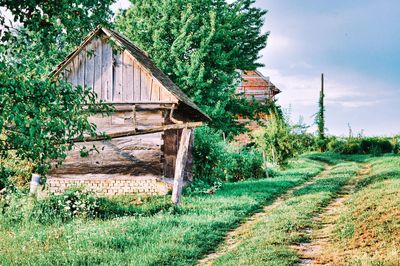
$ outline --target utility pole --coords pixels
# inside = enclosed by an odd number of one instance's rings
[[[321,115],[321,126],[320,131],[321,139],[325,139],[325,111],[324,100],[325,96],[324,91],[324,73],[321,73],[321,87],[320,98],[321,104],[320,102],[321,107],[321,111],[320,109]]]
[[[317,114],[316,115],[316,122],[318,129],[318,138],[319,146],[322,152],[326,150],[325,131],[325,115],[324,96],[325,98],[324,89],[324,75],[322,72],[321,77],[321,87],[318,106],[319,105]]]

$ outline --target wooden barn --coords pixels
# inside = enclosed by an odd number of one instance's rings
[[[241,94],[250,100],[253,96],[256,101],[260,102],[264,102],[271,99],[274,99],[275,96],[281,92],[270,80],[269,77],[266,77],[260,72],[256,70],[254,71],[243,71],[241,75],[242,80],[236,90],[236,94]]]
[[[262,73],[257,70],[248,71],[242,71],[241,76],[241,81],[236,89],[236,94],[245,97],[249,100],[254,100],[262,104],[275,99],[275,96],[281,92],[275,85],[271,82],[269,77],[265,77]],[[259,114],[261,121],[253,121],[246,117],[238,117],[237,122],[242,124],[246,124],[246,127],[251,130],[255,130],[260,127],[259,122],[266,121],[270,118],[268,114],[263,114]],[[251,142],[251,137],[247,134],[241,134],[235,137],[235,139],[240,145],[247,144]]]
[[[72,52],[51,74],[55,77],[68,79],[72,84],[91,87],[102,101],[114,106],[115,112],[109,116],[96,115],[89,119],[97,125],[98,132],[104,132],[113,138],[109,140],[87,137],[86,142],[77,144],[68,155],[64,164],[60,167],[52,169],[48,177],[47,183],[49,192],[60,193],[70,187],[82,187],[100,194],[112,195],[133,193],[164,194],[172,187],[175,179],[175,186],[183,184],[180,179],[191,180],[193,129],[205,122],[209,121],[209,117],[204,113],[159,69],[153,63],[147,54],[115,31],[98,27],[85,38],[81,45]],[[88,157],[80,157],[80,149],[84,146],[90,148],[94,145],[99,152],[91,152]]]

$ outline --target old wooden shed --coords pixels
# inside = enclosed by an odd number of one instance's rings
[[[96,115],[89,119],[97,125],[98,132],[104,132],[111,136],[112,140],[98,140],[88,137],[86,142],[75,145],[74,149],[69,153],[65,162],[61,167],[55,168],[50,172],[47,183],[50,192],[59,193],[70,187],[82,187],[100,194],[110,195],[136,193],[165,194],[172,186],[174,177],[191,180],[191,158],[193,138],[193,128],[209,121],[209,117],[198,108],[152,61],[147,54],[115,31],[98,27],[87,36],[79,47],[74,50],[52,73],[55,77],[68,79],[72,84],[91,87],[102,101],[114,106],[115,112],[109,116]],[[92,152],[89,157],[82,158],[79,151],[84,146],[91,148],[94,144],[99,152]]]

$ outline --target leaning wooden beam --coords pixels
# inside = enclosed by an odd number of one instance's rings
[[[148,134],[166,131],[167,130],[175,129],[194,128],[203,125],[203,122],[189,122],[191,123],[179,124],[180,125],[174,124],[168,125],[146,129],[141,129],[118,132],[94,136],[86,136],[82,139],[71,139],[71,142],[78,143],[80,142],[95,141],[107,140],[121,138],[131,136]]]
[[[188,151],[190,140],[191,134],[191,130],[185,127],[182,131],[181,140],[180,138],[180,143],[177,155],[175,167],[174,182],[172,194],[172,201],[174,205],[178,205],[179,204],[182,191],[183,181],[185,168],[188,157]]]

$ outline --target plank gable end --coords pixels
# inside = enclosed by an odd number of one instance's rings
[[[178,103],[178,99],[158,80],[152,74],[147,68],[143,65],[126,49],[124,49],[116,44],[110,45],[109,39],[102,36],[94,36],[91,40],[86,43],[73,57],[67,64],[63,71],[68,80],[75,86],[86,86],[92,88],[101,100],[111,103],[170,102]]]

